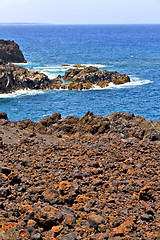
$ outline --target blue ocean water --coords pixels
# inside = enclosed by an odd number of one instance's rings
[[[97,89],[85,91],[51,90],[39,91],[19,91],[12,94],[0,94],[0,111],[5,111],[8,115],[9,119],[18,121],[27,118],[38,121],[44,117],[58,111],[65,117],[69,115],[73,115],[77,117],[81,117],[89,110],[98,115],[107,115],[114,112],[124,112],[133,113],[136,115],[141,115],[150,120],[160,120],[160,25],[62,25],[27,25],[0,25],[0,39],[13,40],[17,42],[20,46],[28,63],[21,65],[29,69],[33,68],[46,74],[51,78],[55,77],[59,74],[63,75],[68,68],[60,66],[63,64],[78,64],[94,65],[98,67],[102,70],[116,71],[127,74],[131,77],[132,82],[121,86],[117,86],[112,85],[107,88],[102,90]]]

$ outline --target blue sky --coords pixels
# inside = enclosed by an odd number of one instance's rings
[[[0,9],[1,7],[0,23],[20,23],[24,22],[31,23],[40,23],[63,24],[141,24],[154,23],[160,24],[160,0],[78,0],[80,1],[72,0],[5,0],[1,0]]]

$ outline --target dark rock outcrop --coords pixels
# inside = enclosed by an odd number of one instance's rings
[[[86,67],[83,69],[75,68],[77,69],[71,69],[67,70],[63,78],[65,81],[71,81],[71,83],[67,85],[69,90],[76,89],[76,90],[89,89],[93,87],[93,85],[96,85],[102,87],[107,87],[110,82],[114,83],[115,84],[123,84],[131,81],[128,75],[123,75],[117,72],[111,72],[104,70],[105,71],[101,71],[96,67],[89,66],[91,67]]]
[[[47,89],[52,88],[52,83],[53,85],[54,81],[51,81],[45,74],[28,70],[20,66],[19,66],[12,64],[8,64],[8,65],[1,63],[0,68],[0,93],[5,93],[12,92],[16,90],[28,88],[31,89]]]
[[[10,62],[15,63],[25,63],[27,62],[24,57],[22,52],[19,47],[18,44],[13,41],[7,40],[9,41],[1,40],[0,41],[0,59],[1,59],[6,63]]]

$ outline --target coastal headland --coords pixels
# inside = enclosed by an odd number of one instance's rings
[[[57,89],[80,90],[88,90],[93,88],[96,86],[103,88],[107,87],[111,82],[115,84],[123,84],[131,81],[130,80],[129,76],[125,74],[121,74],[115,71],[109,72],[105,70],[101,71],[97,68],[92,66],[88,67],[77,64],[72,66],[72,68],[67,70],[64,76],[60,75],[53,79],[49,79],[45,74],[38,72],[34,70],[28,70],[25,68],[12,63],[25,63],[27,62],[24,57],[22,52],[17,44],[13,41],[8,41],[0,40],[0,93],[9,93],[17,90],[24,89]]]
[[[28,119],[18,122],[9,121],[6,113],[0,112],[0,161],[1,167],[0,190],[0,239],[7,240],[13,239],[20,240],[26,239],[63,240],[90,239],[95,240],[110,239],[128,239],[132,240],[143,239],[159,239],[160,188],[158,179],[159,175],[160,143],[160,121],[153,122],[132,114],[122,113],[114,113],[104,117],[95,115],[91,112],[87,112],[85,116],[81,118],[70,117],[62,118],[60,113],[56,113],[43,119],[39,122],[34,122]]]

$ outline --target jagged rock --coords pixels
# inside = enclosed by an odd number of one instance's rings
[[[4,61],[6,63],[10,62],[15,63],[25,63],[27,62],[24,57],[22,52],[19,47],[18,44],[13,41],[7,40],[9,41],[1,40],[0,41],[0,59]]]
[[[51,87],[52,83],[52,82],[45,74],[37,72],[33,72],[26,69],[20,66],[18,66],[11,64],[7,65],[3,64],[1,65],[0,66],[0,93],[2,93],[11,92],[19,89],[23,89],[27,88],[32,89],[47,89]]]
[[[80,69],[78,68],[74,69],[70,69],[66,71],[64,76],[63,77],[64,80],[67,81],[71,81],[72,83],[68,85],[68,89],[70,90],[74,89],[79,90],[85,89],[89,89],[93,87],[95,85],[102,87],[102,88],[108,86],[109,83],[112,82],[115,84],[123,84],[131,81],[128,75],[123,75],[117,72],[109,72],[105,70],[104,71],[100,71],[98,68],[90,66],[91,67],[84,67],[84,69]]]

